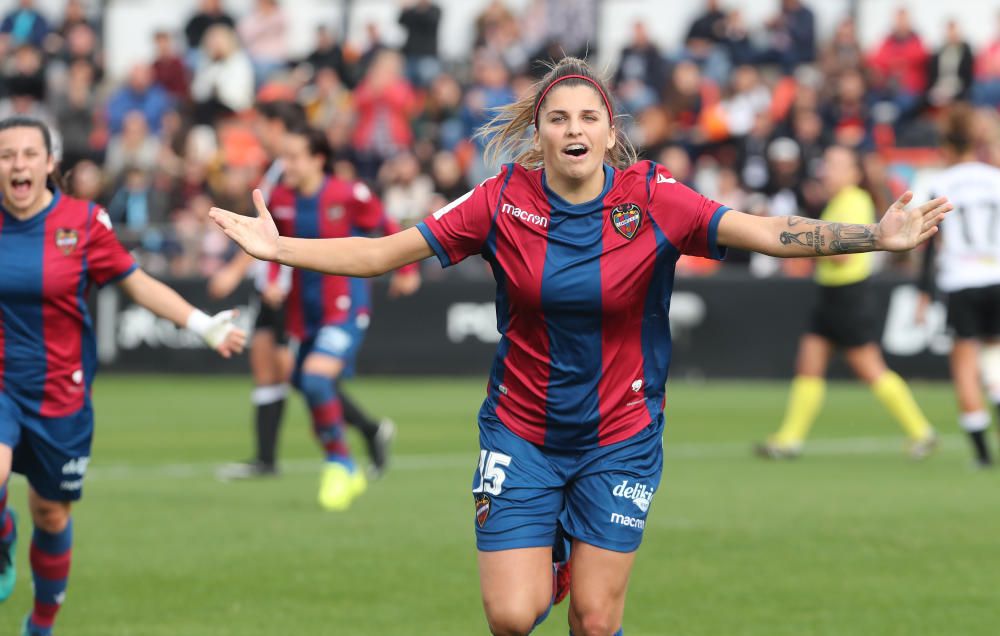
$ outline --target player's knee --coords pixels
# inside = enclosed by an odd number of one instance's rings
[[[610,611],[602,609],[580,609],[571,607],[570,611],[572,615],[573,636],[612,636],[618,629],[617,622]]]
[[[332,379],[321,375],[315,374],[303,373],[299,379],[299,388],[311,404],[315,403],[324,402],[335,396],[335,391]]]
[[[69,507],[63,504],[57,502],[39,501],[35,500],[31,506],[31,510],[34,526],[39,529],[47,533],[54,534],[61,533],[66,527],[69,521],[70,515]]]
[[[536,622],[543,612],[537,612],[527,608],[510,603],[499,604],[495,603],[487,603],[485,609],[490,631],[494,636],[520,636],[530,634],[535,626]]]

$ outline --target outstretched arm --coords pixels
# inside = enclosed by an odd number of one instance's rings
[[[223,357],[242,352],[246,338],[246,333],[233,325],[232,320],[235,315],[234,311],[222,312],[211,317],[191,305],[173,289],[139,269],[120,281],[119,286],[135,303],[181,327],[185,327],[195,332]]]
[[[334,275],[357,277],[370,277],[377,276],[433,255],[431,247],[415,227],[399,233],[378,238],[355,237],[332,239],[306,239],[281,237],[259,190],[254,190],[253,200],[259,215],[255,218],[240,215],[218,208],[212,208],[210,216],[229,237],[239,244],[244,251],[257,258]]]
[[[906,207],[912,198],[912,192],[905,192],[887,211],[879,224],[854,224],[832,223],[800,217],[758,217],[734,211],[725,214],[718,225],[718,243],[724,246],[753,251],[779,257],[824,256],[881,250],[888,251],[906,251],[925,241],[936,233],[940,222],[952,207],[945,197],[940,197],[913,208]]]

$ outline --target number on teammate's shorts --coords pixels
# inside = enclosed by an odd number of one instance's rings
[[[502,467],[509,466],[512,460],[510,456],[493,451],[481,450],[479,464],[479,485],[472,490],[473,494],[484,492],[491,495],[500,495],[506,475]]]

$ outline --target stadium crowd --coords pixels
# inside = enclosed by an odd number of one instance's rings
[[[48,121],[60,139],[63,170],[75,195],[105,204],[123,241],[152,274],[209,276],[231,256],[233,247],[207,220],[211,205],[250,212],[248,193],[269,162],[255,135],[254,104],[289,99],[303,105],[308,122],[324,131],[336,153],[335,173],[366,179],[383,198],[388,213],[405,228],[496,172],[482,161],[484,140],[474,135],[493,107],[513,101],[544,73],[547,61],[595,51],[599,0],[534,0],[522,14],[495,0],[475,19],[474,49],[462,62],[442,59],[438,46],[442,9],[430,0],[402,1],[398,19],[408,36],[398,50],[384,44],[376,24],[368,25],[368,46],[361,51],[345,44],[333,24],[316,27],[314,51],[300,60],[289,56],[287,9],[277,0],[258,0],[246,15],[229,14],[220,0],[201,0],[181,32],[156,31],[154,62],[134,64],[120,84],[106,79],[101,20],[80,0],[67,0],[60,20],[49,21],[30,0],[19,0],[0,25],[0,118],[18,113]],[[912,27],[906,8],[897,9],[892,30],[874,48],[862,49],[850,18],[838,24],[831,39],[819,41],[813,12],[803,0],[774,0],[775,15],[761,25],[748,25],[736,2],[707,0],[682,42],[656,42],[639,21],[613,68],[613,87],[631,137],[646,157],[663,163],[677,179],[735,208],[768,215],[817,214],[828,199],[818,177],[822,152],[834,142],[863,152],[866,184],[881,211],[907,186],[906,168],[933,159],[940,135],[936,121],[942,108],[958,100],[978,106],[977,152],[981,158],[1000,164],[1000,13],[993,41],[973,51],[956,21],[946,23],[944,45],[932,50]],[[733,253],[723,267],[746,266],[757,276],[807,274],[811,263]],[[703,259],[683,259],[681,273],[708,275],[721,265]],[[472,276],[486,275],[483,267],[458,268]]]

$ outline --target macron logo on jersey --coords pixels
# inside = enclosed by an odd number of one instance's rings
[[[502,207],[502,212],[526,222],[540,227],[547,228],[549,221],[547,218],[538,215],[510,204],[505,203]]]
[[[676,183],[676,179],[672,178],[665,177],[662,173],[657,173],[656,183],[669,183],[671,184]]]

